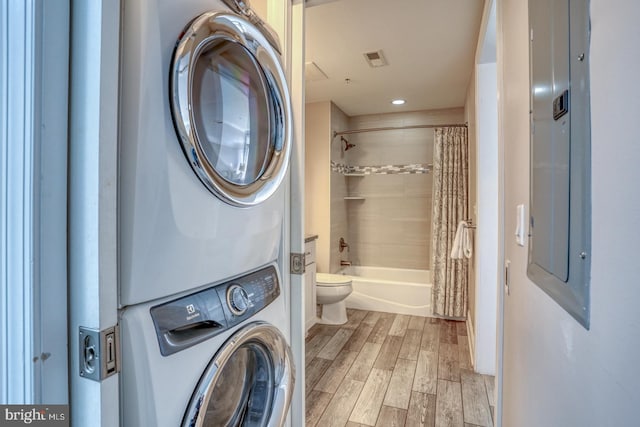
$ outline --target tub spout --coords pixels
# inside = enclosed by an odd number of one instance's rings
[[[350,266],[353,264],[349,261],[347,261],[341,260],[340,263],[341,266]]]

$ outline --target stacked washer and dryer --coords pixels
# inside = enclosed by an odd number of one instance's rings
[[[284,271],[283,238],[287,205],[284,186],[291,144],[291,116],[289,95],[276,37],[241,0],[137,0],[123,2],[122,25],[119,216],[119,287],[121,350],[121,405],[123,426],[279,426],[285,423],[294,384],[294,368],[288,341],[290,322],[286,288],[281,284]]]

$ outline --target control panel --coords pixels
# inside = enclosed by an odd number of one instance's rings
[[[280,291],[276,269],[272,266],[265,268],[250,274],[215,287],[221,301],[227,322],[229,328],[234,326],[252,316],[261,310],[279,296]]]
[[[271,265],[257,271],[221,284],[214,285],[209,288],[172,301],[155,306],[150,309],[160,347],[161,355],[167,356],[192,346],[213,337],[234,326],[250,318],[272,302],[279,296],[280,290],[277,272],[275,266]]]

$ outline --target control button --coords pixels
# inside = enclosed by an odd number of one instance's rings
[[[227,303],[230,310],[234,315],[239,316],[243,315],[247,310],[250,304],[249,298],[245,290],[241,286],[237,285],[231,285],[227,290]]]

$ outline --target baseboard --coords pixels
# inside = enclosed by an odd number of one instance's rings
[[[469,310],[467,314],[467,319],[466,323],[467,327],[468,345],[470,353],[470,357],[472,368],[473,366],[475,370],[475,357],[474,359],[475,351],[475,337],[473,321]]]
[[[311,327],[312,327],[317,323],[319,319],[315,317],[306,322],[305,327],[305,336],[307,335]]]

